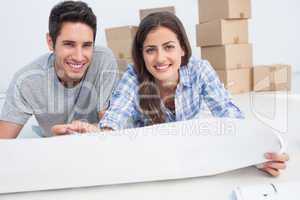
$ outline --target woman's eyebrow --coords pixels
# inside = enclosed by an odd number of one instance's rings
[[[165,45],[167,45],[171,43],[175,43],[175,41],[170,41],[163,43],[163,47]]]
[[[167,44],[175,43],[175,41],[168,41],[164,43],[163,42],[162,46],[169,45]],[[147,45],[145,46],[144,47],[144,48],[148,48],[149,47],[153,48],[154,47],[158,47],[155,45]]]
[[[144,48],[153,48],[157,46],[155,45],[148,45],[144,46]]]

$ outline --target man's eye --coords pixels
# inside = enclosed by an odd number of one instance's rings
[[[75,46],[71,43],[64,43],[64,46],[71,47]]]
[[[83,47],[88,47],[86,48],[91,47],[92,47],[92,44],[84,44]]]

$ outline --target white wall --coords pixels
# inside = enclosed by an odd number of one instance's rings
[[[25,1],[17,0],[2,1],[0,16],[1,31],[0,32],[1,43],[0,48],[0,92],[6,89],[15,71],[41,54],[47,51],[45,39],[45,35],[47,31],[48,16],[52,6],[59,2],[58,0],[27,0]],[[300,46],[300,30],[299,26],[300,12],[300,0],[252,0],[252,13],[253,17],[250,21],[250,40],[254,47],[254,64],[288,63],[293,65],[294,69],[300,71],[300,61],[298,58],[298,49]],[[141,8],[147,8],[174,5],[178,16],[183,21],[193,47],[193,55],[200,55],[200,49],[196,47],[195,28],[195,24],[198,23],[198,0],[149,0],[145,1],[137,0],[127,0],[122,1],[118,0],[86,0],[93,9],[98,18],[98,27],[97,44],[106,45],[105,38],[104,29],[108,27],[127,25],[137,25],[139,21],[138,10]]]

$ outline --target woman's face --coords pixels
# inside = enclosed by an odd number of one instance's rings
[[[185,53],[181,47],[178,39],[175,33],[169,29],[164,27],[159,27],[149,32],[144,42],[143,47],[143,56],[147,70],[152,74],[157,81],[162,83],[166,83],[170,82],[171,83],[178,82],[179,78],[179,70],[181,63],[181,59]]]

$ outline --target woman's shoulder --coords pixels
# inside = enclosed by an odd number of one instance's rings
[[[188,64],[187,65],[188,69],[192,72],[198,72],[208,70],[212,68],[210,64],[207,60],[195,57],[191,57],[189,60]]]
[[[194,57],[191,57],[187,65],[187,70],[189,71],[189,75],[194,79],[204,76],[208,75],[209,74],[215,73],[215,72],[209,62],[206,60]]]
[[[128,64],[127,69],[123,74],[120,79],[117,85],[117,91],[121,90],[124,91],[124,90],[134,92],[138,87],[138,79],[137,74],[134,69],[134,66],[130,64]]]
[[[133,65],[132,64],[128,64],[127,67],[126,71],[123,74],[121,79],[120,80],[132,82],[138,84],[138,77]]]

